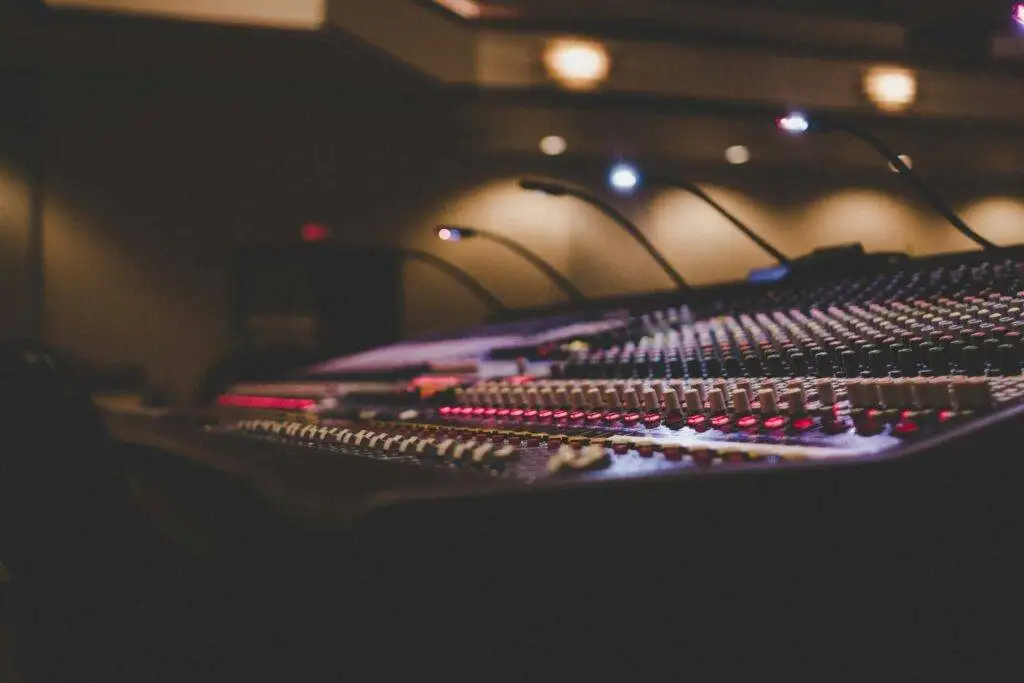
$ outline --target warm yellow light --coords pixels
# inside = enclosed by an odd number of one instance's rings
[[[544,55],[544,61],[549,74],[567,88],[577,90],[584,90],[593,88],[606,78],[610,70],[610,58],[606,49],[602,44],[591,41],[561,39],[549,42]]]
[[[729,164],[740,165],[747,163],[751,158],[751,154],[748,148],[742,145],[735,145],[726,149],[725,153],[725,157]]]
[[[873,67],[865,74],[863,82],[864,93],[875,106],[884,111],[901,111],[907,109],[915,102],[917,95],[917,78],[912,70],[895,67]]]
[[[437,4],[466,19],[479,19],[482,13],[480,5],[472,0],[434,0]]]
[[[567,143],[565,139],[560,136],[554,135],[550,135],[541,139],[539,146],[543,154],[550,156],[557,156],[563,154],[567,149]]]

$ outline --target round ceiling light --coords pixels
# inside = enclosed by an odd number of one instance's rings
[[[610,70],[610,57],[604,45],[597,42],[572,39],[557,39],[548,44],[544,54],[544,62],[550,76],[566,88],[574,90],[586,90],[594,88],[607,77]]]
[[[735,165],[741,165],[750,162],[751,154],[748,148],[742,145],[737,145],[729,147],[725,151],[725,157],[728,163]]]
[[[542,153],[549,156],[557,156],[563,154],[567,149],[567,142],[563,137],[555,135],[549,135],[541,139],[539,146]]]
[[[912,70],[896,67],[873,67],[866,72],[863,82],[864,93],[871,102],[879,109],[885,111],[903,111],[913,105],[917,97],[917,78]]]

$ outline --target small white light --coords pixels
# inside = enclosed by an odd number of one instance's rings
[[[726,149],[725,153],[725,157],[728,163],[735,165],[741,165],[746,163],[750,160],[751,156],[749,149],[745,146],[741,145],[735,145]]]
[[[633,190],[639,184],[639,174],[635,168],[626,164],[620,164],[613,167],[609,175],[609,183],[614,189],[625,192]]]
[[[809,129],[810,125],[806,116],[800,113],[795,112],[787,115],[777,120],[777,124],[780,129],[789,133],[804,133]]]
[[[908,155],[904,154],[899,154],[899,159],[905,164],[908,169],[913,169],[913,162],[912,158]],[[889,167],[892,172],[897,173],[902,171],[894,164],[890,162]]]
[[[541,139],[539,147],[543,154],[550,156],[557,156],[563,154],[567,149],[567,143],[565,139],[560,136],[554,135],[550,135]]]
[[[442,228],[437,231],[438,238],[444,241],[448,241],[452,239],[452,231],[447,228]]]
[[[902,111],[908,108],[915,102],[917,95],[917,80],[914,72],[908,69],[893,67],[873,67],[865,74],[863,82],[864,93],[875,106],[884,111]]]
[[[610,58],[606,49],[602,44],[596,42],[567,39],[558,39],[548,44],[544,56],[544,62],[549,73],[553,78],[569,89],[584,90],[593,88],[607,77],[610,70]]]

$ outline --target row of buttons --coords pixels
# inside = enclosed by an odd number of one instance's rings
[[[367,429],[355,430],[343,428],[264,420],[250,420],[237,423],[236,428],[252,433],[293,439],[320,445],[364,450],[374,453],[414,456],[421,459],[435,458],[455,462],[469,462],[482,465],[501,465],[518,459],[518,450],[511,444],[502,445],[492,441],[474,442],[460,442],[453,438],[437,439],[395,434],[391,432],[376,432]]]

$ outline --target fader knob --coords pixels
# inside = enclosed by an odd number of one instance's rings
[[[690,413],[695,414],[703,412],[703,402],[697,389],[690,389],[685,392],[684,397],[687,412]]]
[[[640,409],[639,400],[635,391],[631,388],[624,391],[624,403],[625,407],[628,411],[635,412]]]
[[[836,402],[836,395],[833,382],[829,379],[820,379],[815,384],[820,404],[825,407],[832,407]]]
[[[984,361],[981,355],[979,348],[975,346],[967,346],[963,348],[961,364],[968,376],[980,376],[984,374]]]
[[[778,414],[778,409],[776,395],[774,389],[768,388],[758,391],[758,398],[760,405],[761,414],[768,416],[774,416]]]
[[[726,412],[727,409],[723,389],[716,388],[708,392],[709,400],[709,408],[712,414],[718,415]]]
[[[751,411],[749,396],[746,390],[738,389],[732,392],[731,396],[734,412],[739,416],[749,415]]]
[[[818,352],[815,357],[815,364],[819,377],[829,377],[833,376],[833,364],[827,352]]]
[[[652,388],[648,388],[643,391],[642,395],[643,407],[646,412],[659,412],[660,408],[660,403],[656,391]]]
[[[1000,344],[997,350],[997,360],[1000,371],[1004,376],[1015,376],[1020,374],[1020,366],[1016,348],[1010,344]]]
[[[872,376],[879,378],[888,376],[888,366],[882,351],[876,349],[868,352],[868,363]]]

